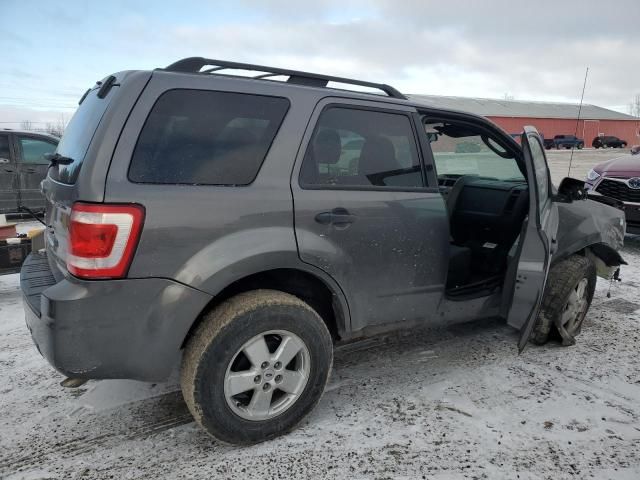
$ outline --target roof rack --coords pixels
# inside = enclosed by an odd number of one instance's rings
[[[338,83],[362,86],[380,90],[390,97],[400,99],[408,99],[403,94],[391,86],[384,84],[375,83],[358,80],[299,71],[273,67],[203,58],[204,57],[189,57],[173,63],[163,70],[177,72],[202,73],[211,73],[226,69],[244,70],[262,72],[266,72],[252,78],[261,79],[277,76],[288,76],[287,82],[302,85],[317,87],[326,87],[329,81]],[[211,66],[211,68],[200,70],[205,66]]]

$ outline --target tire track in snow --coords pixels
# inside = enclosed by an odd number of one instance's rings
[[[124,414],[136,415],[135,411],[146,412],[154,412],[163,411],[167,414],[145,421],[141,424],[123,431],[119,430],[106,433],[92,437],[85,435],[65,441],[44,445],[29,440],[29,446],[33,445],[33,451],[25,455],[24,449],[18,454],[0,460],[0,477],[23,470],[34,468],[41,468],[48,460],[53,458],[57,460],[91,453],[102,448],[110,449],[125,442],[144,440],[150,437],[193,422],[193,418],[181,398],[180,392],[172,392],[126,405],[127,412],[123,412],[122,408],[106,412],[91,422],[93,430],[104,431],[103,425],[95,426],[95,422],[107,425],[124,425],[126,423],[112,417],[119,417]],[[175,408],[174,412],[165,412],[171,407]]]

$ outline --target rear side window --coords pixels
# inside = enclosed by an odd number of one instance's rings
[[[165,93],[156,102],[147,119],[139,137],[129,168],[129,180],[139,183],[224,185],[248,185],[254,180],[289,107],[289,101],[284,98],[225,92],[194,90],[173,90]]]
[[[9,144],[8,137],[7,135],[0,135],[0,160],[4,163],[8,163],[3,160],[10,161],[11,157]]]
[[[399,189],[423,187],[423,178],[414,135],[410,120],[406,115],[370,110],[341,107],[329,107],[321,114],[310,142],[301,168],[300,181],[304,187],[319,188],[382,188]]]

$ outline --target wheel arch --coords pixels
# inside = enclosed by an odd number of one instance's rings
[[[243,292],[259,289],[268,289],[281,291],[296,296],[314,308],[324,321],[334,341],[339,340],[350,327],[350,314],[346,298],[339,286],[335,281],[321,272],[314,271],[314,267],[302,265],[272,268],[253,272],[244,272],[217,292],[212,299],[202,310],[192,323],[181,344],[181,349],[201,322],[205,314],[229,298]]]
[[[568,251],[552,263],[556,264],[572,255],[579,255],[589,258],[595,264],[597,275],[606,279],[611,279],[617,269],[622,265],[628,264],[622,257],[618,251],[605,243],[598,242],[587,245],[580,249],[575,251]]]

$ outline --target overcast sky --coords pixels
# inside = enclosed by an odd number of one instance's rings
[[[74,0],[43,1],[0,0],[0,122],[69,120],[82,93],[97,80],[116,70],[161,68],[184,56],[202,56],[293,68],[388,83],[407,93],[503,98],[507,94],[519,100],[579,101],[586,66],[590,67],[585,102],[624,111],[640,88],[640,0],[600,0],[519,2],[504,0],[460,1],[343,0],[285,1],[163,1],[111,0],[107,2]]]

